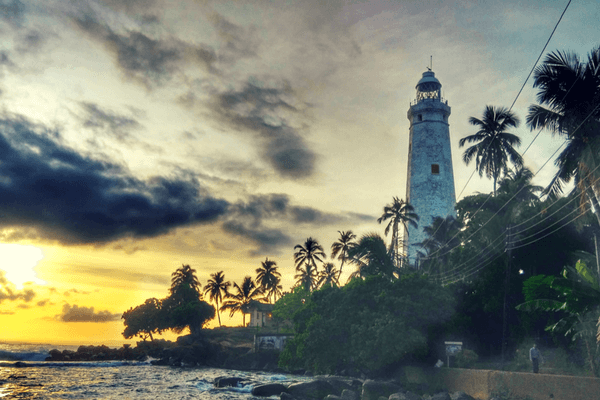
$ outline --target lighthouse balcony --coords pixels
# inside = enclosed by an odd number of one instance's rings
[[[447,99],[441,98],[425,98],[421,99],[416,99],[410,102],[410,105],[411,107],[421,103],[433,102],[437,102],[441,103],[445,105],[448,105],[448,103]]]

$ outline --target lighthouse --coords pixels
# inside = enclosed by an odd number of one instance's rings
[[[414,207],[414,211],[419,217],[418,228],[408,227],[408,238],[405,233],[405,251],[411,264],[418,267],[418,259],[417,252],[422,249],[418,244],[424,241],[428,236],[423,232],[424,227],[430,226],[435,217],[445,218],[449,215],[456,216],[455,206],[456,202],[451,152],[449,125],[448,120],[452,110],[441,96],[441,84],[435,76],[434,72],[428,69],[416,85],[416,100],[411,103],[407,115],[410,122],[410,135],[409,142],[406,198],[408,203]]]

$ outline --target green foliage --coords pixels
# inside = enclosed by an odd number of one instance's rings
[[[177,333],[182,332],[187,326],[192,334],[198,333],[208,320],[215,318],[215,310],[213,306],[201,300],[201,295],[199,291],[201,287],[194,270],[187,265],[183,265],[172,274],[172,284],[169,290],[170,294],[167,298],[160,300],[153,298],[146,300],[144,304],[130,309],[123,314],[125,329],[122,335],[127,339],[137,335],[144,340],[148,337],[153,340],[152,333],[160,333],[165,330],[170,329]]]
[[[417,275],[405,275],[395,281],[379,276],[373,276],[366,279],[355,279],[342,288],[326,287],[314,292],[307,300],[299,292],[284,296],[283,300],[287,298],[287,303],[278,309],[278,313],[286,310],[292,312],[296,335],[281,355],[280,365],[287,369],[306,368],[316,372],[331,373],[341,369],[349,369],[379,371],[391,365],[426,353],[428,329],[449,319],[453,311],[454,301],[449,291]],[[300,306],[302,297],[306,301]]]
[[[275,320],[280,322],[293,319],[295,315],[304,305],[310,298],[311,294],[304,286],[298,286],[293,288],[291,293],[287,293],[274,304],[272,315]]]
[[[159,334],[167,328],[161,311],[162,301],[155,298],[151,298],[146,300],[143,304],[129,310],[123,313],[122,318],[124,321],[125,329],[122,334],[127,340],[137,335],[145,341],[148,337],[152,340],[154,340],[152,333]]]
[[[598,357],[598,348],[595,338],[596,332],[596,322],[599,316],[600,302],[600,288],[595,274],[587,268],[584,261],[578,260],[574,268],[565,266],[561,277],[551,277],[539,276],[528,279],[524,284],[525,302],[517,306],[517,310],[532,312],[542,311],[547,312],[559,312],[558,322],[547,325],[546,330],[555,333],[560,332],[574,341],[581,339],[586,349],[589,367],[594,376],[600,376],[600,367]]]
[[[472,350],[467,349],[463,349],[457,353],[455,358],[458,368],[470,368],[475,365],[479,358],[478,354]]]

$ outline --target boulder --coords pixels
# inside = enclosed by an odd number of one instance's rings
[[[334,395],[330,394],[331,395],[327,395],[324,399],[325,400],[341,400],[341,397],[339,396]]]
[[[304,382],[296,383],[291,385],[287,388],[287,392],[297,399],[316,400],[321,400],[329,394],[340,395],[331,384],[326,381],[322,380],[314,380],[316,381]]]
[[[371,380],[367,380],[363,383],[362,390],[362,400],[379,400],[379,397],[384,397],[388,398],[391,394],[400,392],[400,388],[398,385],[391,382],[384,382]]]
[[[395,393],[389,396],[389,400],[420,400],[423,398],[422,397],[412,392],[408,391],[409,392],[401,393]]]
[[[356,391],[352,390],[344,389],[341,394],[341,396],[342,400],[360,400],[359,394]]]
[[[431,400],[452,400],[452,399],[448,392],[442,392],[435,394],[432,397],[431,395]]]
[[[219,388],[228,387],[235,387],[239,386],[239,383],[245,379],[238,377],[217,377],[219,378],[215,378],[214,385],[214,386]]]
[[[280,400],[295,400],[295,398],[293,396],[286,392],[282,392],[280,395]]]
[[[280,395],[281,393],[286,391],[286,387],[282,384],[278,383],[271,383],[267,384],[258,385],[252,388],[251,394],[254,396],[264,397],[268,397],[276,395]]]
[[[335,390],[335,394],[337,395],[341,394],[343,390],[352,390],[360,388],[361,382],[357,381],[343,377],[335,376],[317,376],[316,379],[324,381],[328,383],[333,386]]]
[[[476,400],[471,396],[469,395],[464,392],[461,391],[459,392],[454,393],[454,396],[451,396],[455,399],[453,400]]]

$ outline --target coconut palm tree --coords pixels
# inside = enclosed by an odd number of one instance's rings
[[[476,143],[466,149],[463,155],[463,161],[468,165],[474,158],[476,162],[476,169],[481,177],[485,173],[486,177],[493,179],[494,195],[496,191],[496,182],[502,175],[507,173],[509,160],[516,167],[521,167],[523,163],[522,157],[514,147],[520,145],[521,141],[519,137],[506,130],[518,127],[520,121],[514,113],[503,107],[495,107],[487,105],[484,110],[482,120],[471,116],[468,122],[480,129],[475,133],[459,140],[459,147],[463,147],[467,143]]]
[[[223,297],[227,295],[228,289],[231,284],[228,280],[226,283],[223,271],[219,271],[219,272],[211,274],[211,280],[210,278],[204,288],[204,295],[208,295],[210,300],[216,302],[216,309],[218,318],[219,326],[221,326],[220,313],[219,304],[222,303]]]
[[[350,275],[349,280],[359,277],[364,278],[368,276],[380,274],[389,278],[393,278],[395,273],[399,273],[399,269],[395,266],[393,254],[386,246],[384,239],[378,234],[374,233],[370,233],[362,236],[359,240],[356,246],[349,251],[349,262],[357,266],[357,270]]]
[[[202,286],[196,275],[196,271],[189,266],[191,265],[183,265],[172,273],[170,292],[172,298],[175,299],[182,296],[188,297],[193,296],[197,299],[199,299],[201,295],[201,290]],[[179,299],[182,300],[190,300],[188,299]]]
[[[272,297],[273,299],[273,303],[275,302],[275,298],[278,293],[278,286],[281,287],[279,284],[281,275],[277,270],[277,265],[275,261],[268,260],[268,256],[265,261],[261,263],[261,267],[257,268],[256,271],[257,272],[256,281],[260,287],[262,291],[266,294],[267,298]]]
[[[323,270],[318,274],[318,278],[317,285],[319,287],[329,286],[333,287],[335,286],[339,286],[338,270],[334,264],[330,262],[323,264]]]
[[[220,310],[230,310],[230,318],[237,312],[241,312],[243,317],[243,326],[246,326],[244,308],[253,300],[261,300],[263,294],[261,290],[255,283],[250,276],[246,276],[243,281],[241,287],[236,283],[233,284],[234,289],[238,292],[236,294],[228,293],[225,296],[225,300]]]
[[[317,287],[318,275],[316,269],[313,265],[307,262],[303,265],[295,270],[299,273],[294,276],[296,280],[296,287],[300,286],[304,287],[307,291],[311,291]]]
[[[339,272],[337,279],[339,280],[341,276],[343,267],[345,262],[348,257],[348,251],[356,245],[355,238],[356,240],[356,235],[350,230],[348,231],[337,231],[340,235],[337,241],[332,244],[331,249],[331,258],[334,259],[336,258],[341,261]]]
[[[533,172],[526,167],[521,167],[515,170],[509,170],[506,176],[499,181],[498,190],[498,194],[504,194],[515,198],[511,201],[522,206],[531,206],[539,202],[540,200],[538,193],[543,192],[543,187],[531,184],[531,182],[534,176]]]
[[[542,128],[564,137],[567,145],[554,162],[560,168],[543,193],[555,198],[562,193],[562,186],[573,179],[576,183],[575,188],[579,193],[583,201],[589,201],[600,224],[600,208],[599,204],[600,190],[600,154],[600,45],[588,55],[587,61],[582,61],[575,53],[558,51],[548,54],[543,62],[534,70],[534,87],[538,88],[537,99],[540,104],[530,106],[526,121],[531,130]]]
[[[413,206],[401,199],[397,197],[393,197],[393,202],[385,206],[383,214],[377,221],[380,223],[390,220],[384,231],[386,237],[391,230],[392,234],[390,249],[395,264],[397,266],[401,266],[401,262],[399,232],[400,224],[404,227],[405,232],[408,232],[408,224],[416,228],[418,225],[419,216],[414,211]]]
[[[308,237],[303,245],[299,244],[294,247],[294,250],[298,250],[294,254],[294,258],[297,272],[299,271],[299,267],[306,263],[310,263],[313,268],[316,271],[317,268],[316,261],[323,262],[322,256],[325,259],[326,255],[322,246],[316,240],[311,237]]]
[[[461,222],[451,215],[445,218],[439,217],[434,217],[431,225],[423,228],[423,230],[427,237],[424,241],[417,244],[423,248],[424,252],[419,252],[419,256],[421,263],[421,268],[426,271],[431,275],[442,272],[441,268],[447,264],[452,250],[460,245],[461,238],[459,233],[463,227]]]

